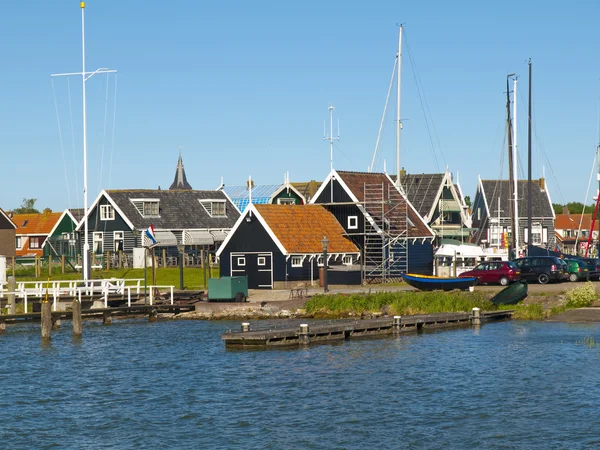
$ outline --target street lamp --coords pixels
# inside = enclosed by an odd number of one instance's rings
[[[179,261],[180,281],[180,290],[184,290],[184,285],[183,264],[183,260],[185,248],[185,244],[178,244],[177,247],[179,254]]]
[[[328,290],[327,268],[327,250],[329,243],[329,241],[325,235],[321,241],[321,242],[323,250],[323,268],[324,274],[323,281],[324,289],[324,293],[326,293],[330,290]]]

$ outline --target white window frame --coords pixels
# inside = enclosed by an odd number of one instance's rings
[[[317,265],[318,267],[322,267],[324,266],[323,261],[323,256],[319,256],[318,258],[317,256]]]
[[[226,200],[214,199],[203,199],[199,201],[202,206],[209,215],[211,217],[227,217],[227,213]],[[215,205],[219,203],[219,207],[222,203],[223,214],[215,214]]]
[[[266,257],[262,256],[258,256],[260,257],[257,257],[257,265],[260,266],[266,266]]]
[[[160,201],[152,200],[150,201],[144,201],[142,207],[142,215],[145,217],[160,217]],[[146,208],[151,209],[156,209],[156,212],[150,211],[146,211]]]
[[[303,265],[303,257],[301,256],[291,256],[291,267],[295,268],[298,267],[302,267]]]
[[[490,245],[493,246],[500,245],[501,241],[502,231],[502,227],[496,224],[491,224],[490,229]]]
[[[246,258],[244,257],[237,257],[237,266],[240,267],[245,267],[246,265]]]
[[[277,200],[277,204],[282,205],[292,205],[296,204],[296,200],[293,198],[278,198]]]
[[[352,265],[353,261],[353,259],[352,255],[345,255],[342,260],[343,265]]]
[[[93,232],[92,247],[92,251],[95,253],[103,253],[104,250],[103,245],[104,232]],[[96,243],[98,243],[99,241],[101,248],[99,252],[97,251],[96,247]]]
[[[23,247],[23,240],[22,236],[16,236],[16,249],[22,249]]]
[[[542,243],[542,235],[543,233],[542,224],[538,222],[538,223],[532,223],[531,240],[532,240],[531,245],[541,245]]]
[[[348,216],[348,229],[358,229],[358,216]]]
[[[29,249],[39,249],[41,248],[41,244],[40,239],[41,241],[41,237],[37,236],[33,236],[29,237]],[[34,247],[33,243],[35,240],[36,244]]]
[[[114,231],[113,234],[113,245],[114,251],[117,251],[117,242],[122,242],[123,244],[123,249],[124,247],[124,231]]]
[[[477,212],[477,220],[481,220],[481,207],[478,207]]]
[[[109,204],[103,204],[105,205],[100,205],[100,220],[104,221],[115,220],[115,211],[113,206]]]

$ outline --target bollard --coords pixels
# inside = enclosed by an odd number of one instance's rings
[[[402,316],[397,315],[393,317],[393,329],[394,333],[397,333],[401,331],[402,325]]]
[[[15,276],[9,276],[8,279],[7,289],[9,293],[7,296],[8,300],[8,305],[7,303],[8,309],[8,314],[16,314],[15,292],[16,288]]]
[[[51,303],[47,300],[42,300],[41,305],[41,329],[42,339],[51,339],[52,322],[52,318]]]
[[[103,313],[103,324],[106,325],[111,325],[112,323],[112,317],[111,312],[107,311]]]
[[[81,303],[75,298],[72,303],[72,313],[73,317],[72,320],[73,332],[73,336],[82,336],[82,322]]]
[[[300,327],[298,333],[299,339],[299,343],[302,344],[308,344],[310,343],[309,330],[309,325],[307,324],[300,324]]]
[[[479,308],[476,307],[472,309],[472,324],[475,325],[480,325],[481,323],[480,312],[480,308]]]
[[[241,328],[242,332],[249,332],[250,330],[250,323],[246,322],[245,322],[241,324]]]

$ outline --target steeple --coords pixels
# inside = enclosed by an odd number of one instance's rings
[[[193,189],[188,182],[186,177],[181,155],[181,150],[180,150],[176,172],[175,176],[174,181],[168,190],[191,190]]]

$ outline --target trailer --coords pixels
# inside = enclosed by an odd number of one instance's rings
[[[235,302],[243,302],[247,301],[248,293],[248,281],[247,276],[234,276],[230,277],[209,278],[208,282],[208,301]]]

